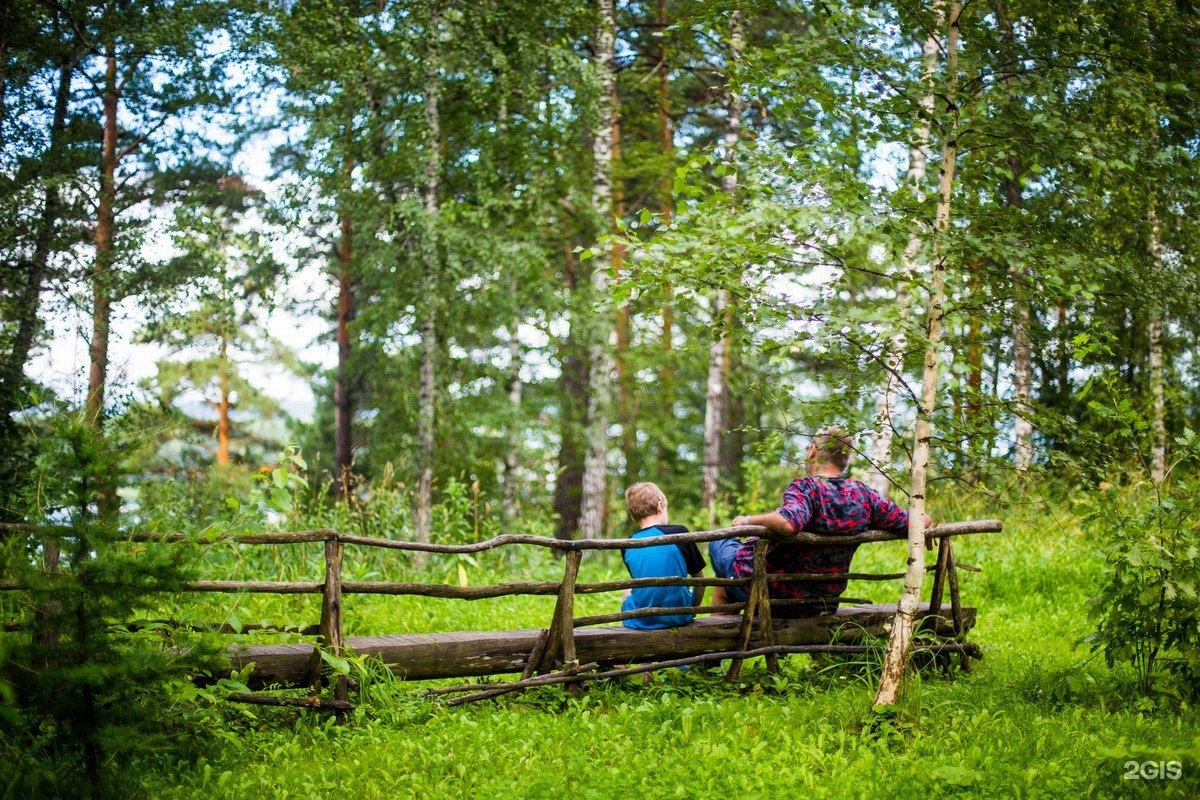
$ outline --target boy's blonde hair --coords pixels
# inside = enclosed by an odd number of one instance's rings
[[[814,435],[812,444],[817,450],[817,458],[822,463],[827,463],[835,465],[844,473],[849,464],[855,449],[853,438],[836,426],[830,426],[820,430]]]
[[[667,501],[664,493],[652,482],[640,482],[629,487],[625,493],[625,499],[629,514],[636,521],[656,514],[660,503],[665,505]]]

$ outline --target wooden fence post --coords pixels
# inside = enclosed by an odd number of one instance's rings
[[[940,537],[939,546],[930,598],[929,614],[931,619],[937,617],[940,613],[950,553],[950,537]]]
[[[334,536],[325,540],[325,578],[323,590],[322,611],[320,630],[321,644],[334,655],[339,658],[344,657],[344,639],[342,617],[342,592],[341,569],[344,551],[344,544]],[[334,691],[334,699],[338,701],[346,701],[348,697],[348,689],[347,676],[340,674],[335,682]]]
[[[551,625],[548,633],[546,647],[541,660],[541,670],[553,669],[554,661],[559,658],[565,663],[573,662],[577,658],[574,635],[574,604],[575,586],[583,553],[579,550],[571,550],[566,554],[564,576],[560,586]]]
[[[744,651],[748,649],[754,621],[757,617],[760,622],[760,629],[765,637],[773,640],[773,631],[769,631],[770,621],[770,614],[766,560],[766,554],[770,541],[760,538],[754,542],[753,571],[747,603],[743,613],[739,634],[737,650]],[[743,659],[735,656],[731,661],[725,680],[732,681],[738,679]],[[773,660],[768,663],[772,673],[776,666]],[[765,612],[765,628],[762,624]]]

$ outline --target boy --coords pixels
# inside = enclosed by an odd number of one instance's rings
[[[861,482],[843,477],[853,451],[853,440],[834,426],[816,434],[806,456],[806,475],[793,481],[784,492],[782,505],[774,512],[734,518],[732,525],[759,525],[785,535],[806,531],[837,537],[872,529],[906,533],[909,513]],[[846,589],[849,566],[857,545],[818,545],[799,542],[772,541],[765,560],[768,573],[812,573],[830,576],[828,581],[769,582],[769,597],[805,602],[773,607],[772,616],[782,618],[809,617],[836,611],[839,597]],[[715,574],[724,578],[749,578],[753,571],[753,537],[743,542],[736,539],[711,541],[709,551]],[[714,590],[713,603],[745,602],[747,592],[742,586]],[[932,522],[926,514],[925,527]]]
[[[624,550],[621,555],[632,578],[701,577],[706,563],[694,542]],[[685,526],[668,524],[667,501],[662,491],[654,483],[639,483],[630,487],[625,494],[628,512],[639,527],[630,537],[634,539],[688,532]],[[643,608],[699,606],[703,601],[704,587],[669,586],[635,588],[625,596],[621,611],[631,611]],[[660,629],[687,625],[694,619],[693,613],[643,617],[625,620],[624,626],[637,629]]]

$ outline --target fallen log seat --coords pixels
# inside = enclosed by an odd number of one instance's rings
[[[537,629],[502,631],[476,631],[347,638],[344,645],[359,656],[378,657],[401,678],[409,680],[467,677],[523,672],[545,631]],[[728,615],[701,617],[688,626],[662,630],[640,630],[613,626],[581,628],[574,632],[577,660],[581,663],[613,664],[644,663],[737,650],[741,617]],[[857,644],[887,635],[896,608],[895,604],[844,606],[834,615],[795,620],[772,620],[773,645],[780,646],[816,646],[832,644]],[[240,670],[253,663],[250,681],[252,687],[307,685],[311,679],[314,645],[299,644],[234,646],[229,652],[234,670]],[[928,603],[921,605],[917,628],[949,639],[956,635],[951,622],[941,615],[931,616]],[[960,635],[975,625],[975,608],[962,607]],[[767,643],[756,624],[751,640],[751,649]]]

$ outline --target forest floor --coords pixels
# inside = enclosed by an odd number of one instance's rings
[[[728,684],[719,670],[693,669],[593,684],[577,698],[553,687],[461,707],[445,708],[421,694],[426,685],[381,678],[363,683],[357,709],[344,726],[324,715],[290,710],[214,707],[181,764],[147,753],[126,776],[132,792],[158,798],[330,797],[381,798],[729,798],[1076,797],[1200,797],[1200,713],[1183,702],[1141,697],[1130,674],[1112,671],[1079,640],[1094,629],[1087,610],[1102,581],[1104,562],[1073,515],[1046,505],[1006,514],[1006,533],[960,539],[957,558],[984,571],[963,574],[963,601],[980,609],[973,638],[986,652],[969,673],[914,675],[896,715],[874,721],[870,711],[879,665],[853,659],[787,657],[779,675],[768,675],[760,659],[747,662],[741,681]],[[553,599],[473,603],[421,600],[423,611],[405,608],[394,598],[352,597],[346,603],[351,632],[542,626]],[[892,570],[903,558],[903,542],[861,549],[854,567]],[[443,569],[478,584],[490,578],[475,560]],[[580,614],[608,610],[614,599],[584,597]],[[897,587],[864,588],[875,600],[894,602]],[[522,568],[530,576],[552,575],[560,565],[533,563]],[[590,569],[616,575],[620,564],[599,559]],[[951,508],[945,519],[991,516]]]

